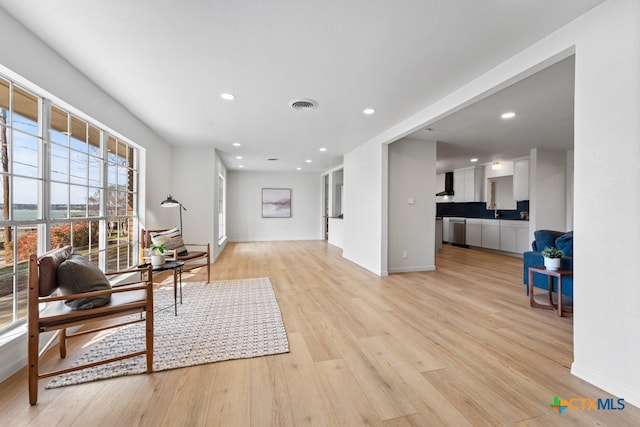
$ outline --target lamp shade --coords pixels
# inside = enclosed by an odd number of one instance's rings
[[[180,206],[180,203],[176,200],[169,194],[165,200],[161,202],[161,207],[175,207]]]

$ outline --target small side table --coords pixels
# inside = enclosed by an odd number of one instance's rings
[[[152,268],[153,272],[171,270],[173,270],[173,277],[174,299],[174,311],[176,317],[177,315],[177,298],[178,286],[180,293],[180,304],[182,304],[182,269],[185,264],[185,261],[168,261],[164,264],[159,266],[153,266]]]
[[[553,310],[557,309],[558,315],[562,317],[564,312],[571,313],[573,309],[563,309],[562,281],[563,277],[567,277],[572,276],[573,272],[569,270],[560,269],[556,270],[550,270],[543,266],[537,266],[528,268],[529,278],[529,289],[530,307],[544,308]],[[546,275],[548,279],[548,295],[549,303],[547,304],[537,302],[534,297],[534,288],[533,281],[534,273]],[[557,300],[557,304],[554,304],[553,297],[553,277],[558,278]]]

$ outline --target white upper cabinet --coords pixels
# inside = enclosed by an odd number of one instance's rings
[[[515,201],[529,200],[529,158],[525,159],[519,159],[514,161],[513,190],[513,196]]]
[[[484,196],[483,187],[484,172],[482,167],[470,167],[468,168],[458,169],[454,170],[454,198],[455,202],[476,202],[483,201]]]

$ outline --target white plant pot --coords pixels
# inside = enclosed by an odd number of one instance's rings
[[[151,262],[152,266],[159,266],[164,265],[166,260],[164,255],[151,255]]]
[[[560,258],[546,258],[545,256],[544,261],[544,266],[549,270],[558,270],[560,267]]]

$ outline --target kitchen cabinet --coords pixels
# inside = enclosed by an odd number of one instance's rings
[[[500,232],[499,236],[500,244],[500,250],[515,253],[522,253],[528,251],[530,243],[529,240],[529,221],[505,220],[500,220]]]
[[[490,249],[500,250],[500,220],[482,219],[481,227],[482,237],[482,247]]]
[[[474,218],[466,218],[466,244],[470,246],[482,247],[482,220]]]
[[[483,200],[483,188],[484,170],[480,167],[471,167],[454,170],[454,202],[477,202]]]
[[[515,201],[529,200],[529,159],[519,159],[514,161],[513,188],[513,197]]]

